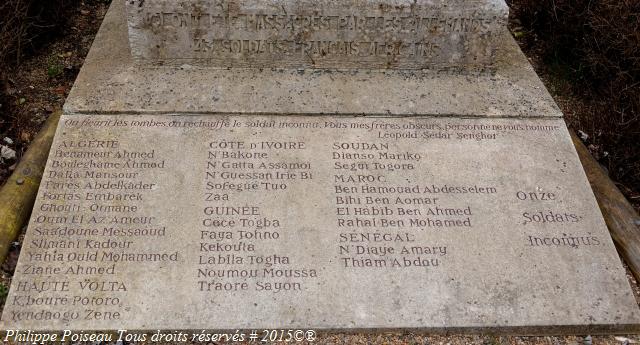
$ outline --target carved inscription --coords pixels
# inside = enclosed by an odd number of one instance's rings
[[[544,282],[534,292],[548,303],[563,303],[568,296],[578,295],[586,301],[575,313],[598,307],[588,303],[593,291],[576,289],[570,284],[584,284],[582,270],[592,278],[587,282],[611,282],[611,270],[592,270],[591,255],[618,262],[611,242],[593,210],[581,203],[590,195],[569,178],[581,171],[560,120],[302,117],[294,116],[73,116],[64,116],[50,156],[3,317],[5,325],[48,329],[60,327],[109,329],[126,325],[129,330],[155,323],[168,328],[207,328],[212,319],[225,327],[242,324],[251,310],[268,324],[281,321],[284,314],[305,318],[305,325],[323,324],[317,314],[305,312],[328,300],[371,310],[403,303],[411,315],[395,326],[432,323],[426,310],[438,307],[442,296],[454,296],[459,303],[478,305],[481,310],[489,287],[477,288],[489,281],[502,289],[512,283],[508,276],[525,272]],[[353,318],[347,313],[332,313],[330,324],[348,325]],[[578,276],[567,283],[547,282],[550,268],[558,275]],[[515,299],[494,298],[508,310],[521,307]],[[465,312],[455,316],[458,327],[475,322]],[[184,315],[168,322],[159,315]],[[551,265],[562,257],[563,265]],[[371,326],[364,320],[358,327]]]
[[[130,282],[122,273],[122,266],[131,264],[152,267],[177,262],[183,254],[173,251],[146,249],[153,241],[162,241],[169,230],[153,209],[144,204],[155,196],[159,181],[155,178],[171,166],[163,155],[154,149],[144,149],[103,134],[92,138],[70,138],[63,136],[52,148],[47,170],[38,197],[39,205],[34,211],[29,240],[25,241],[21,267],[16,273],[22,278],[15,281],[14,294],[6,304],[14,309],[11,313],[10,319],[17,322],[37,321],[42,322],[115,321],[128,319],[132,300],[127,297],[131,289]],[[117,127],[125,123],[117,121],[102,121],[85,118],[81,121],[68,120],[67,125],[83,127]]]
[[[354,1],[336,2],[321,1],[312,3],[237,1],[150,1],[130,0],[128,4],[130,31],[133,55],[140,60],[167,63],[193,63],[227,67],[326,67],[349,68],[353,67],[433,69],[465,66],[471,68],[490,67],[493,63],[498,37],[506,24],[507,10],[494,5],[470,4],[445,6],[441,4],[418,2],[394,3],[371,3]]]
[[[275,249],[287,247],[277,243],[289,234],[292,219],[284,219],[274,216],[266,205],[262,205],[257,202],[247,203],[251,198],[243,197],[248,194],[269,194],[283,199],[293,185],[303,185],[313,179],[312,161],[299,161],[297,156],[302,155],[308,150],[306,141],[252,140],[238,138],[208,142],[206,166],[204,174],[204,198],[206,205],[203,211],[202,229],[200,233],[200,252],[197,273],[199,291],[208,293],[251,290],[262,293],[301,292],[307,283],[318,278],[318,266],[305,266],[299,258],[293,257],[286,251]]]

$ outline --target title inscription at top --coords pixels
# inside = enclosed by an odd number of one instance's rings
[[[263,1],[253,0],[235,1],[217,0],[153,1],[131,0],[127,2],[130,40],[133,56],[138,62],[157,64],[191,64],[220,67],[331,68],[362,68],[433,69],[457,67],[490,68],[494,63],[499,36],[503,31],[508,12],[503,3],[494,1],[474,2],[465,1],[449,3],[402,1]]]

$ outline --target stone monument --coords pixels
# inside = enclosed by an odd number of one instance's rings
[[[422,331],[506,332],[524,334],[625,332],[638,330],[640,315],[623,268],[585,176],[559,110],[506,29],[508,9],[502,0],[178,0],[114,0],[65,106],[3,314],[3,330],[160,330],[289,329],[344,330],[411,329]]]

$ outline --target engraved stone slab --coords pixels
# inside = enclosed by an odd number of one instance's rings
[[[198,68],[186,65],[179,68],[138,66],[133,62],[129,45],[124,1],[114,1],[106,17],[74,86],[65,104],[65,113],[166,113],[259,114],[284,113],[293,114],[398,115],[402,116],[417,115],[524,117],[562,117],[561,112],[508,32],[504,31],[497,63],[493,68],[473,70],[456,68],[420,71],[412,70],[342,70],[232,69]]]
[[[295,0],[127,0],[130,44],[133,56],[139,62],[157,64],[193,64],[218,67],[297,68],[352,68],[435,69],[461,66],[474,68],[494,65],[501,34],[506,28],[509,7],[501,0]]]
[[[64,115],[58,129],[2,318],[2,329],[62,330],[117,330],[269,328],[475,330],[497,329],[522,333],[637,331],[640,315],[623,270],[562,119],[412,118],[198,115]]]

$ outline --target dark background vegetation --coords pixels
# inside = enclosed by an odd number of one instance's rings
[[[0,145],[16,152],[17,159],[0,159],[0,185],[5,181],[49,114],[61,107],[83,61],[110,0],[0,0]]]
[[[66,22],[70,8],[78,4],[80,0],[3,0],[0,4],[0,42],[0,62],[11,65],[19,64],[23,55],[32,52],[41,45],[46,43],[52,36],[60,32]],[[0,72],[6,72],[5,68],[10,66],[5,66]]]
[[[566,115],[570,126],[579,132],[593,154],[609,172],[611,176],[636,206],[640,203],[640,0],[508,0],[512,11],[512,30],[527,55],[537,61],[534,65]]]
[[[12,99],[16,89],[11,84],[13,75],[24,60],[39,52],[55,37],[65,32],[70,14],[74,8],[78,7],[80,0],[0,0],[0,105],[1,119],[0,131],[7,131],[7,126],[12,127],[11,120],[16,118],[11,116],[17,110],[12,105],[13,101],[20,102],[20,99]],[[62,67],[51,65],[51,70],[46,71],[51,75],[60,74]]]

